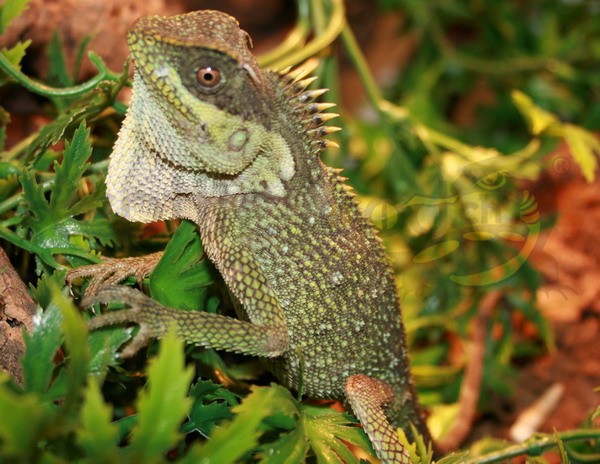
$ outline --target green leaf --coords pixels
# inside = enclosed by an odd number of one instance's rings
[[[40,130],[37,136],[27,148],[26,152],[27,158],[36,157],[40,156],[49,148],[56,144],[65,137],[65,135],[74,125],[83,121],[87,111],[92,103],[93,95],[91,92],[88,97],[78,100],[78,104],[70,108]]]
[[[38,221],[44,217],[44,213],[47,208],[47,203],[42,185],[37,183],[33,172],[25,170],[19,177],[23,190],[23,197],[28,204],[30,210],[37,217]]]
[[[566,142],[569,146],[574,159],[579,165],[583,175],[588,183],[594,182],[595,177],[595,173],[598,164],[597,157],[600,153],[600,141],[597,136],[580,127],[569,124],[562,125],[562,130]]]
[[[86,51],[93,37],[92,35],[86,35],[81,41],[78,45],[74,61],[73,72],[71,80],[73,82],[77,82],[78,77],[83,59],[86,55]]]
[[[89,366],[89,373],[96,375],[104,375],[108,366],[114,366],[119,364],[118,352],[120,347],[131,338],[133,328],[119,328],[115,327],[110,330],[101,330],[90,333],[88,337],[88,344],[91,355]]]
[[[112,423],[112,409],[104,402],[98,382],[91,378],[84,393],[84,399],[81,411],[81,425],[77,430],[77,442],[81,448],[85,451],[88,457],[88,462],[100,464],[110,462],[118,462],[117,456],[118,456],[119,435],[117,426]]]
[[[113,228],[109,221],[104,217],[100,215],[95,215],[93,219],[89,221],[72,220],[72,226],[69,231],[71,235],[82,235],[92,242],[96,241],[103,246],[111,246],[116,242],[117,237]],[[96,195],[96,192],[94,192],[83,199],[94,196],[99,198],[100,194]],[[99,200],[100,204],[106,200]],[[74,209],[80,204],[78,203]],[[90,206],[90,210],[94,208]],[[73,241],[71,236],[71,241]]]
[[[34,296],[40,304],[47,309],[38,317],[33,333],[25,334],[26,351],[22,361],[24,372],[24,391],[40,393],[46,401],[54,401],[60,398],[62,403],[61,414],[68,415],[78,406],[82,386],[88,373],[89,351],[87,340],[87,329],[79,311],[61,290],[64,280],[64,272],[55,272],[53,276],[41,278],[38,288],[34,291]],[[67,362],[57,370],[54,360],[58,351],[64,338]]]
[[[150,294],[164,305],[181,309],[205,309],[207,287],[213,283],[210,265],[204,254],[202,244],[195,225],[190,221],[184,220],[181,224],[168,244],[161,259],[150,275]]]
[[[206,436],[212,433],[215,426],[224,420],[230,420],[233,416],[231,408],[239,403],[236,395],[230,391],[210,381],[204,381],[200,380],[191,388],[190,395],[194,400],[189,416],[189,422],[186,426],[186,431],[196,430]]]
[[[53,187],[49,206],[51,210],[56,211],[55,215],[66,215],[76,195],[78,183],[89,164],[88,161],[92,152],[89,137],[90,130],[82,123],[75,132],[71,141],[66,143],[66,147],[63,154],[63,160],[61,164],[55,163],[55,170],[56,174],[54,187]]]
[[[8,384],[9,375],[0,372],[0,422],[0,462],[34,462],[33,457],[37,451],[37,444],[38,438],[46,428],[46,424],[52,420],[54,413],[50,403],[41,400],[37,393],[17,394]]]
[[[300,422],[292,432],[282,434],[277,440],[264,446],[261,453],[260,464],[275,464],[298,463],[305,462],[305,458],[309,448],[309,444],[306,438],[304,429]]]
[[[433,460],[433,448],[430,442],[426,443],[423,437],[411,423],[411,429],[412,433],[415,438],[415,450],[419,460],[423,464],[430,464]],[[403,429],[398,429],[398,433],[402,441],[403,437],[405,441],[403,443],[408,447],[411,442],[407,438]]]
[[[5,147],[6,139],[6,126],[2,125],[0,127],[0,151],[3,151]],[[0,179],[4,181],[6,180],[4,179]],[[0,110],[1,112],[1,108]]]
[[[20,70],[20,64],[22,60],[26,53],[26,50],[31,43],[31,40],[27,40],[23,42],[19,42],[10,49],[4,49],[1,51],[10,62],[16,67]]]
[[[71,236],[80,235],[107,245],[115,239],[114,234],[107,220],[99,215],[91,221],[81,221],[74,216],[93,210],[104,203],[104,187],[101,183],[94,192],[79,201],[77,191],[91,155],[91,145],[89,139],[89,129],[82,123],[75,132],[71,141],[66,144],[61,164],[55,163],[55,178],[50,190],[50,201],[46,199],[46,189],[42,184],[38,184],[33,173],[29,170],[22,173],[20,177],[24,197],[32,214],[25,223],[32,231],[31,242],[43,249],[49,249],[58,254],[61,250],[68,255],[72,247]]]
[[[249,395],[237,406],[232,410],[237,414],[231,422],[216,429],[210,440],[202,446],[194,446],[181,462],[190,464],[203,461],[227,464],[237,462],[246,454],[254,450],[262,433],[260,426],[264,418],[277,412],[296,410],[293,398],[288,390],[278,385],[272,385],[268,387],[261,387],[253,386]]]
[[[88,330],[84,320],[79,311],[74,305],[71,300],[66,297],[57,285],[53,284],[51,290],[54,304],[60,308],[63,318],[63,328],[65,344],[65,350],[68,356],[67,362],[65,368],[66,372],[67,388],[65,399],[61,409],[62,414],[67,415],[76,411],[79,406],[80,400],[83,393],[82,389],[88,372],[88,365],[90,356],[87,341]]]
[[[62,332],[61,328],[63,318],[60,309],[54,302],[50,303],[49,290],[51,278],[42,278],[37,289],[38,302],[47,309],[36,318],[36,322],[32,333],[24,333],[26,349],[22,362],[24,374],[24,391],[28,392],[45,393],[49,387],[55,368],[54,359],[62,341]]]
[[[0,7],[0,34],[4,33],[4,32],[11,21],[22,14],[28,7],[29,0],[5,0],[3,4]]]
[[[187,396],[193,372],[192,367],[184,368],[183,342],[171,333],[161,340],[159,355],[152,360],[148,372],[148,387],[141,392],[137,401],[138,423],[132,433],[130,452],[132,457],[131,462],[153,463],[162,461],[162,455],[177,443],[180,435],[178,431],[180,425],[191,405],[191,400]]]
[[[513,90],[512,95],[513,102],[514,102],[518,109],[528,122],[532,135],[538,135],[545,131],[550,127],[559,124],[558,119],[552,114],[535,105],[529,96],[517,90]]]
[[[358,464],[358,461],[343,441],[356,445],[373,456],[373,452],[368,439],[362,430],[354,425],[349,415],[322,408],[307,405],[303,405],[301,409],[303,422],[307,439],[315,453],[318,463],[337,464],[341,458],[347,464]]]
[[[465,451],[461,452],[453,452],[452,454],[445,456],[441,459],[435,462],[437,464],[458,464],[466,462],[466,457],[470,455],[469,451]]]
[[[76,126],[94,118],[108,107],[112,106],[117,95],[127,81],[128,73],[128,66],[125,66],[118,82],[104,80],[99,83],[90,91],[76,98],[78,99],[55,119],[40,130],[37,136],[27,147],[25,153],[26,157],[26,161],[40,157],[48,148],[54,145],[64,138],[66,133],[68,136]]]
[[[70,76],[67,68],[66,59],[64,54],[62,41],[57,31],[54,31],[48,46],[48,58],[49,64],[48,79],[47,79],[50,84],[61,87],[66,87],[74,84]]]

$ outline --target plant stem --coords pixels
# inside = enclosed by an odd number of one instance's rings
[[[316,55],[333,43],[342,31],[346,24],[344,4],[343,0],[331,0],[331,4],[332,8],[330,20],[327,28],[323,33],[315,38],[299,50],[283,58],[277,62],[277,68],[283,69],[289,66],[296,65]]]
[[[310,30],[309,0],[300,0],[297,2],[298,10],[298,17],[297,24],[287,36],[283,43],[274,49],[262,55],[258,59],[260,67],[270,67],[278,64],[279,60],[301,47],[305,44]]]
[[[55,269],[58,269],[63,267],[54,259],[49,251],[36,245],[31,241],[21,237],[10,230],[0,225],[0,237],[29,252],[29,253],[37,255],[41,260],[49,266]]]
[[[51,87],[33,80],[23,73],[7,59],[3,53],[0,53],[0,68],[19,83],[32,92],[43,96],[63,98],[74,97],[80,96],[93,89],[103,80],[118,80],[118,78],[109,72],[100,57],[92,52],[90,52],[89,57],[100,73],[81,85],[63,88],[59,88]]]
[[[510,446],[500,451],[493,452],[488,454],[470,459],[465,462],[468,464],[486,464],[498,462],[508,459],[523,455],[537,456],[552,448],[557,446],[559,441],[566,442],[589,440],[600,440],[600,430],[590,429],[582,429],[580,430],[570,431],[553,434],[534,437],[521,444]]]

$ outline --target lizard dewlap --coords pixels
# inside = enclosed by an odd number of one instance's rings
[[[100,316],[92,321],[92,327],[130,321],[140,325],[139,335],[123,353],[130,356],[151,337],[160,337],[171,324],[188,343],[262,357],[282,384],[311,398],[339,398],[355,412],[383,462],[411,462],[393,427],[403,427],[409,435],[411,422],[429,440],[429,436],[419,410],[410,373],[405,336],[393,275],[373,226],[362,216],[350,190],[338,173],[321,162],[319,155],[328,142],[322,137],[336,129],[322,125],[336,115],[324,112],[332,105],[314,102],[322,90],[305,90],[312,80],[308,75],[314,66],[285,73],[262,70],[248,48],[249,40],[234,18],[216,11],[202,11],[179,16],[142,18],[135,23],[128,38],[135,67],[132,102],[111,156],[107,185],[113,211],[133,221],[146,222],[174,218],[188,218],[196,223],[206,252],[222,276],[232,296],[239,320],[215,314],[165,308],[138,292],[126,289],[101,291],[95,301],[119,299],[133,308]]]

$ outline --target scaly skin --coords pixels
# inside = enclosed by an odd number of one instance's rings
[[[419,409],[410,374],[405,337],[393,276],[374,228],[360,213],[352,194],[337,173],[320,162],[319,155],[327,130],[319,127],[330,115],[320,113],[329,106],[310,102],[319,92],[305,92],[298,72],[286,75],[261,70],[247,48],[247,37],[233,18],[212,10],[167,18],[151,17],[139,19],[130,33],[129,43],[136,66],[132,102],[111,159],[107,181],[109,198],[115,212],[129,219],[146,222],[172,218],[189,218],[197,224],[208,256],[220,272],[231,293],[240,321],[215,314],[170,310],[128,291],[106,291],[90,302],[123,299],[131,305],[132,310],[106,314],[92,321],[92,328],[131,320],[141,325],[140,334],[124,354],[132,354],[150,337],[158,337],[174,322],[181,336],[190,343],[265,357],[266,364],[285,386],[314,398],[337,398],[350,405],[371,439],[382,462],[411,462],[392,427],[403,427],[410,434],[409,423],[413,423],[426,439],[430,439]]]

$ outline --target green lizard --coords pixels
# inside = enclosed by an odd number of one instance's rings
[[[427,440],[431,440],[420,411],[410,373],[405,336],[393,275],[373,226],[362,216],[344,179],[318,159],[321,151],[328,143],[322,136],[333,130],[322,123],[336,115],[324,112],[333,105],[313,102],[324,90],[308,90],[310,68],[277,73],[260,69],[248,48],[249,38],[234,18],[216,11],[203,11],[171,17],[145,17],[137,21],[128,36],[135,67],[132,101],[111,157],[107,180],[108,196],[114,212],[132,221],[148,222],[182,217],[196,222],[207,254],[222,276],[233,298],[239,319],[209,313],[181,311],[164,307],[137,291],[122,287],[109,287],[88,298],[86,304],[114,301],[125,301],[131,309],[106,313],[91,320],[91,329],[130,321],[140,326],[137,336],[122,353],[130,357],[152,337],[160,337],[172,324],[185,341],[206,347],[259,356],[287,388],[301,391],[310,398],[340,398],[352,409],[370,438],[379,458],[385,462],[410,463],[410,457],[399,441],[394,427],[404,427],[409,435],[411,422]],[[94,274],[93,266],[73,273],[69,278]]]

